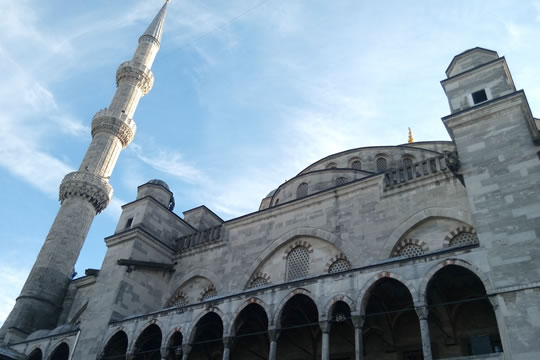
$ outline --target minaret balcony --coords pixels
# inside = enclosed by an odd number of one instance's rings
[[[59,200],[62,202],[69,198],[78,197],[89,201],[94,207],[98,214],[106,208],[113,196],[113,187],[108,183],[107,179],[90,173],[77,171],[67,174],[64,178],[60,186]]]

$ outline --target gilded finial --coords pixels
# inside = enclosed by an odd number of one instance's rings
[[[408,143],[413,143],[414,141],[411,128],[409,126],[408,131]]]

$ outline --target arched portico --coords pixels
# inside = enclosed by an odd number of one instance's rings
[[[42,349],[36,348],[38,349],[34,349],[26,358],[26,360],[42,360],[43,358],[43,354],[41,350]]]
[[[160,327],[154,323],[146,327],[137,338],[134,346],[133,355],[133,360],[161,360],[161,353],[162,333]]]
[[[69,359],[70,351],[69,346],[64,342],[63,342],[57,346],[56,347],[53,351],[51,355],[49,356],[48,360],[67,360]]]
[[[252,302],[243,308],[236,317],[233,324],[230,339],[231,355],[230,360],[268,359],[270,342],[268,336],[268,317],[264,308],[259,304]]]
[[[103,350],[102,360],[125,360],[127,352],[128,344],[128,337],[123,330],[119,330],[108,340]]]
[[[483,281],[470,269],[452,262],[438,269],[433,275],[427,285],[426,291],[426,303],[429,310],[429,331],[432,345],[434,358],[444,358],[481,355],[503,351],[502,343],[494,310],[487,296]]]

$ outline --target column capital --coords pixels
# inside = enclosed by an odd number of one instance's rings
[[[423,306],[419,307],[416,307],[415,310],[420,320],[427,320],[429,315],[429,310],[427,306]]]
[[[328,334],[330,332],[331,326],[331,322],[329,321],[322,321],[320,322],[319,323],[320,327],[323,334]]]
[[[488,296],[488,299],[491,304],[492,307],[495,312],[497,310],[499,306],[499,302],[498,301],[497,296]]]
[[[222,338],[223,344],[225,348],[230,348],[232,344],[233,340],[233,337],[229,336],[226,336]]]
[[[365,323],[365,315],[353,315],[352,314],[351,319],[355,328],[359,328],[359,329],[363,328],[363,327]]]
[[[273,327],[269,327],[267,331],[268,333],[269,339],[272,343],[272,341],[277,341],[279,337],[280,333],[280,332],[277,328]]]

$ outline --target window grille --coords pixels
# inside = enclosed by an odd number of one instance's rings
[[[178,307],[182,307],[188,305],[188,301],[186,297],[182,295],[175,299],[173,301],[171,305],[171,306]]]
[[[387,160],[384,158],[380,157],[376,159],[376,168],[378,172],[386,171],[387,169]]]
[[[419,245],[413,244],[408,244],[399,251],[399,256],[414,257],[416,257],[424,254],[424,250]]]
[[[297,198],[299,198],[307,196],[308,192],[308,184],[306,183],[302,183],[298,186],[297,191]]]
[[[214,288],[212,288],[208,290],[202,295],[201,301],[204,301],[217,296],[217,290]]]
[[[356,160],[352,162],[351,167],[353,169],[357,170],[361,170],[362,168],[362,164],[360,160]]]
[[[338,177],[336,180],[336,186],[344,185],[345,184],[349,182],[349,179],[345,177]]]
[[[408,157],[404,157],[402,161],[404,167],[408,167],[412,166],[413,162],[413,160],[412,159]]]
[[[330,265],[328,272],[331,274],[345,271],[351,269],[351,265],[347,260],[343,259],[338,259]]]
[[[287,280],[290,281],[307,277],[309,273],[309,251],[306,247],[302,246],[297,246],[288,254],[287,259]]]
[[[332,162],[328,164],[327,163],[326,169],[333,169],[337,167],[336,163]]]
[[[450,241],[449,246],[463,246],[467,245],[476,244],[479,242],[477,235],[473,233],[467,232],[462,232],[454,236]]]
[[[250,288],[256,288],[268,285],[269,284],[267,279],[263,277],[258,277],[253,280],[252,281],[249,287]]]

